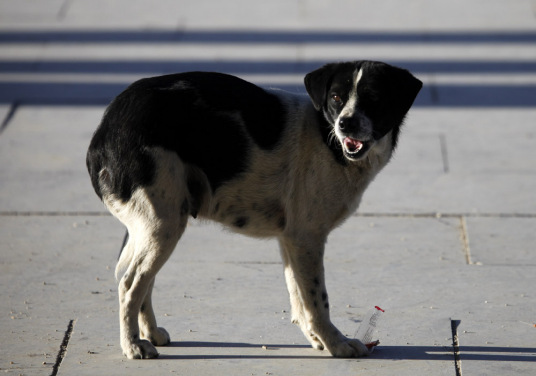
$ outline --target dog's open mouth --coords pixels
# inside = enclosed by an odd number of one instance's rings
[[[345,137],[342,142],[344,151],[347,157],[351,159],[359,159],[367,153],[365,152],[369,149],[370,145],[367,141],[358,140],[350,137]]]
[[[364,148],[364,144],[362,141],[358,140],[348,137],[346,137],[343,141],[344,146],[345,150],[348,154],[355,154],[362,150],[363,146]]]

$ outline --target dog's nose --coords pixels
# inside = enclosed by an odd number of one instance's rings
[[[338,123],[340,131],[347,131],[349,132],[357,130],[359,126],[359,121],[356,119],[352,117],[343,117],[341,118],[340,118]]]

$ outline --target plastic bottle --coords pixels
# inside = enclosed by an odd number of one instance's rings
[[[362,321],[354,336],[354,338],[359,340],[368,347],[372,353],[373,348],[379,344],[379,340],[373,340],[373,337],[376,333],[376,329],[379,321],[385,311],[378,306],[376,306],[370,310]]]

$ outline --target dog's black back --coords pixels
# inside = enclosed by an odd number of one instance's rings
[[[287,110],[278,98],[257,86],[233,76],[218,73],[193,72],[156,77],[139,80],[124,91],[111,103],[90,145],[87,161],[93,185],[97,193],[102,196],[98,175],[106,159],[110,171],[116,172],[111,179],[111,191],[126,201],[137,187],[151,184],[154,172],[154,161],[143,149],[158,146],[177,153],[182,160],[199,168],[205,173],[213,191],[223,182],[237,175],[247,167],[248,155],[252,147],[267,149],[274,148],[279,140],[286,122]]]

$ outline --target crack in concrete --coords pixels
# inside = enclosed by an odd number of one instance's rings
[[[72,332],[73,332],[75,320],[71,319],[68,324],[64,337],[60,346],[60,349],[57,356],[52,372],[50,376],[56,376],[59,370],[59,368],[65,356],[67,349],[68,344],[71,337]]]

